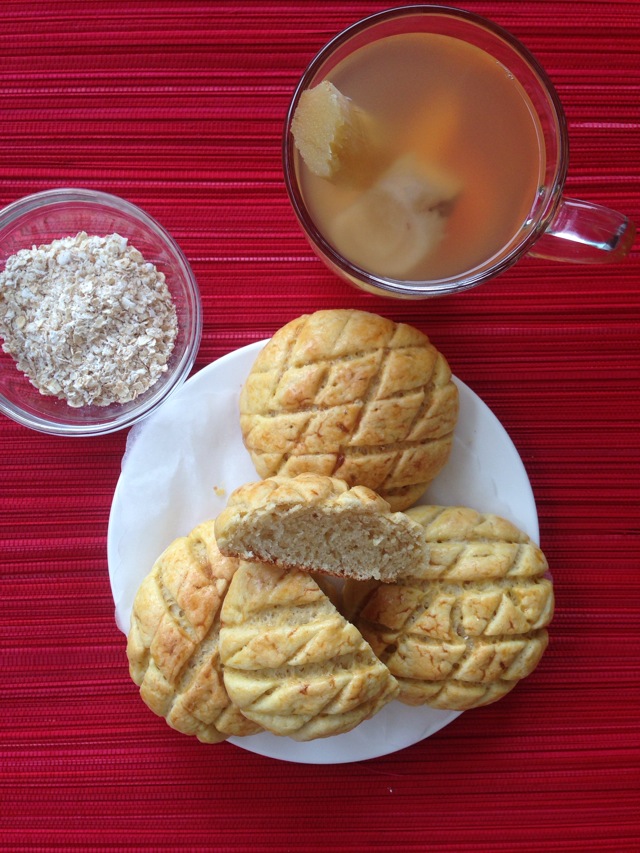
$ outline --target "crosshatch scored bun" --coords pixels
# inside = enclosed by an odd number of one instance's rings
[[[274,477],[241,486],[230,495],[226,507],[216,519],[215,532],[220,550],[228,555],[311,572],[362,579],[375,578],[387,583],[402,575],[419,575],[428,565],[428,550],[421,525],[402,512],[392,513],[387,502],[371,490],[360,486],[349,488],[343,480],[314,474],[301,474],[295,477]]]
[[[346,616],[352,620],[400,683],[400,701],[410,705],[427,705],[442,709],[465,710],[497,701],[534,670],[548,645],[547,627],[553,616],[554,596],[545,555],[530,538],[507,520],[463,507],[420,506],[409,510],[407,514],[423,525],[430,550],[430,568],[422,579],[401,579],[395,584],[345,582],[344,605]]]
[[[445,358],[419,329],[366,312],[348,309],[325,310],[293,320],[277,332],[257,357],[244,385],[240,396],[240,422],[244,443],[261,478],[310,472],[338,477],[351,485],[363,485],[379,493],[395,511],[413,506],[448,460],[458,413],[458,393]]]
[[[173,541],[157,560],[138,590],[133,607],[127,650],[131,677],[140,688],[140,695],[150,709],[164,718],[171,727],[185,734],[194,735],[202,742],[217,743],[229,737],[250,735],[260,731],[260,727],[246,719],[228,697],[223,681],[219,652],[220,608],[230,582],[238,566],[238,561],[221,555],[216,545],[213,520],[201,524],[188,535]]]
[[[304,741],[345,733],[371,717],[396,696],[398,689],[396,681],[353,625],[345,620],[309,574],[256,563],[241,562],[234,576],[222,607],[220,640],[225,686],[231,698],[248,718],[274,734]]]

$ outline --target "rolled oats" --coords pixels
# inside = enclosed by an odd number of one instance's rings
[[[0,336],[4,339],[3,350],[12,355],[20,369],[41,393],[63,399],[72,407],[129,402],[150,388],[166,370],[178,331],[176,310],[163,274],[123,237],[117,234],[100,237],[80,232],[74,237],[65,237],[48,244],[21,250],[7,259],[5,269],[0,275]]]

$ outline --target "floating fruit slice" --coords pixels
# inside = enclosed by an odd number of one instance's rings
[[[457,182],[443,172],[427,168],[410,154],[398,160],[377,182],[334,219],[329,235],[336,248],[354,263],[379,275],[398,277],[406,276],[433,251],[444,235],[446,218],[459,189]]]

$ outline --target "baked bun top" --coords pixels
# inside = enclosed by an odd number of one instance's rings
[[[554,606],[553,586],[543,552],[526,534],[504,519],[463,507],[424,506],[410,509],[408,515],[422,523],[430,550],[430,566],[421,578],[400,579],[394,584],[346,582],[344,590],[345,615],[354,622],[400,683],[400,701],[414,705],[425,704],[439,708],[463,710],[488,704],[503,696],[536,668],[549,641],[546,627],[552,619]]]
[[[272,733],[306,741],[347,732],[376,713],[398,693],[397,683],[354,626],[345,620],[309,574],[256,563],[241,562],[223,604],[220,643],[225,685],[230,697],[248,718]]]
[[[151,710],[164,718],[171,727],[183,733],[193,735],[203,742],[216,743],[232,735],[241,736],[255,733],[261,728],[246,719],[229,699],[223,683],[218,644],[221,605],[238,564],[237,560],[223,556],[216,545],[213,520],[198,525],[189,535],[173,541],[156,561],[151,571],[140,586],[135,598],[127,644],[127,653],[131,677],[140,688],[140,695]]]
[[[338,477],[351,485],[364,485],[382,495],[394,510],[404,510],[415,503],[448,460],[458,413],[458,393],[445,358],[419,329],[371,313],[350,309],[323,310],[294,319],[276,333],[258,356],[243,387],[240,399],[240,423],[244,441],[260,477],[311,472]]]

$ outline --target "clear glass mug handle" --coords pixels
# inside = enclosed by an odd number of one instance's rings
[[[578,263],[606,263],[618,261],[628,255],[635,239],[636,229],[634,223],[622,214],[600,205],[569,198],[562,198],[551,223],[527,253],[532,256],[551,260]]]

